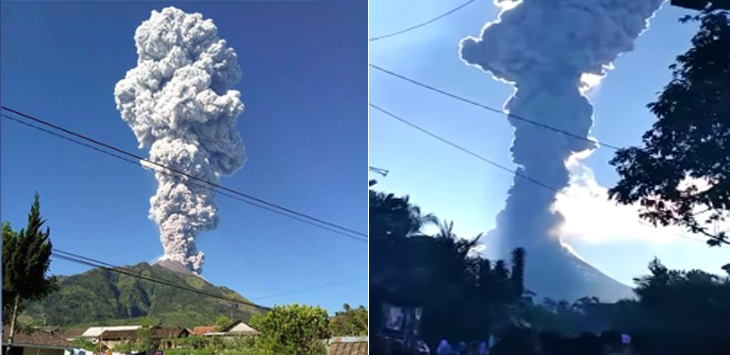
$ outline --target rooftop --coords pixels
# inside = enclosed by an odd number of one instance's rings
[[[363,337],[337,337],[329,339],[329,345],[327,355],[368,355],[368,336]]]
[[[16,346],[35,347],[57,349],[70,349],[74,348],[73,344],[64,338],[61,333],[53,331],[45,332],[47,331],[38,330],[30,333],[22,332],[15,332],[13,343]],[[10,333],[3,331],[2,338],[2,344],[6,345]]]
[[[94,337],[94,338],[98,337],[103,333],[107,331],[136,330],[142,327],[140,326],[103,326],[99,327],[90,327],[80,336],[85,337]]]

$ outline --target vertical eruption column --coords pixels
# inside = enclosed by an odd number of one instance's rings
[[[570,176],[565,163],[573,154],[593,150],[596,144],[588,138],[592,124],[592,106],[581,92],[581,77],[585,74],[602,75],[619,54],[633,49],[633,42],[647,26],[648,20],[664,0],[524,0],[517,2],[494,0],[498,6],[506,4],[497,21],[485,25],[479,38],[468,37],[461,42],[460,54],[463,61],[514,85],[517,90],[505,106],[509,121],[515,129],[511,151],[514,162],[519,165],[518,173],[540,183],[516,176],[504,209],[497,218],[497,230],[501,255],[506,256],[514,247],[525,247],[530,255],[530,266],[526,276],[527,286],[542,296],[567,298],[584,296],[588,294],[618,294],[618,284],[566,250],[560,240],[560,231],[564,218],[554,207],[557,193],[569,185]],[[551,130],[516,118],[524,118],[555,129]]]
[[[244,111],[239,92],[231,89],[242,77],[235,50],[226,47],[226,41],[219,38],[216,27],[211,20],[203,20],[202,14],[187,14],[173,7],[167,7],[160,12],[152,11],[150,19],[142,23],[137,29],[134,37],[138,55],[138,62],[115,87],[115,101],[123,119],[133,131],[141,148],[149,148],[150,160],[173,171],[149,163],[144,166],[154,170],[158,185],[157,193],[150,200],[150,217],[157,223],[164,252],[163,261],[180,264],[189,271],[198,274],[202,273],[203,253],[197,250],[196,241],[199,234],[217,228],[218,221],[215,191],[203,181],[218,184],[221,176],[232,175],[244,165],[245,157],[243,144],[237,128],[237,117]]]
[[[559,212],[552,209],[558,191],[568,186],[570,176],[565,163],[572,154],[594,148],[595,144],[591,141],[553,131],[525,121],[519,118],[526,118],[557,129],[564,129],[579,137],[588,137],[592,122],[592,107],[585,97],[579,92],[579,72],[572,75],[565,74],[550,76],[541,74],[524,83],[520,82],[516,83],[517,91],[507,104],[508,118],[515,130],[513,143],[511,150],[514,162],[520,166],[509,195],[505,209],[498,221],[498,229],[511,238],[503,240],[503,249],[501,254],[506,255],[516,247],[543,247],[556,242],[555,234],[563,219]],[[540,185],[523,177],[529,177],[544,184]],[[550,81],[550,86],[538,85]]]

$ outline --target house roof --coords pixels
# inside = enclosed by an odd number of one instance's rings
[[[103,326],[99,327],[90,327],[80,336],[85,337],[98,337],[106,331],[129,330],[136,330],[142,327],[140,326]]]
[[[187,329],[178,327],[172,328],[158,328],[153,330],[153,337],[160,338],[171,338],[178,337],[184,334],[189,334],[189,331]]]
[[[196,335],[201,335],[203,334],[215,332],[216,328],[215,326],[200,326],[194,328],[192,333]]]
[[[35,331],[31,333],[21,332],[15,332],[13,342],[15,346],[35,347],[61,349],[71,349],[75,346],[58,333],[54,332]],[[2,338],[2,344],[6,346],[9,336],[9,332],[3,331]]]
[[[227,334],[240,335],[252,335],[260,333],[244,322],[239,320],[233,323],[223,330],[222,332]]]
[[[112,340],[133,339],[137,339],[137,330],[108,330],[103,332],[100,336],[101,339],[106,340]]]
[[[328,348],[327,355],[368,355],[368,337],[336,337],[330,339]]]
[[[138,338],[138,330],[107,330],[99,336],[104,340],[122,340],[126,339],[129,340]],[[178,337],[188,332],[187,329],[177,327],[173,328],[156,328],[152,330],[152,337],[160,339],[165,338],[171,338]]]
[[[82,334],[87,330],[84,328],[69,328],[71,329],[62,330],[57,333],[61,335],[66,338],[74,338],[82,336]]]

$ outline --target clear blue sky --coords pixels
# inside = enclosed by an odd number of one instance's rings
[[[371,164],[391,171],[387,178],[381,178],[377,188],[398,194],[409,194],[413,202],[445,219],[454,221],[456,233],[463,237],[471,237],[494,228],[496,215],[503,207],[513,176],[450,147],[371,109],[369,158]],[[719,274],[722,265],[730,261],[730,248],[710,249],[701,241],[676,236],[677,231],[662,232],[637,224],[633,211],[616,207],[599,197],[566,206],[568,223],[579,234],[567,240],[581,256],[611,276],[629,284],[632,277],[645,273],[648,261],[656,256],[672,268],[699,268]],[[594,137],[617,146],[636,145],[655,118],[645,107],[670,79],[669,64],[689,47],[696,25],[678,23],[677,19],[687,12],[666,6],[653,20],[650,29],[636,43],[635,51],[621,56],[615,63],[615,68],[589,96],[595,107]],[[475,68],[464,65],[458,55],[458,41],[467,36],[477,36],[486,22],[496,19],[498,9],[488,0],[479,0],[458,12],[428,26],[388,39],[371,42],[369,55],[370,62],[440,88],[493,107],[501,108],[514,89]],[[503,116],[480,109],[371,70],[370,75],[370,101],[420,126],[508,167],[514,168],[509,153],[513,131]],[[456,7],[465,0],[423,0],[381,1],[370,1],[369,36],[379,36],[416,24]],[[618,177],[608,162],[613,156],[612,150],[599,149],[585,163],[595,176],[595,181],[603,187],[612,187]]]
[[[367,8],[364,1],[348,2],[185,2],[174,5],[187,12],[199,12],[216,23],[220,35],[238,53],[244,76],[236,89],[241,90],[245,111],[238,121],[249,159],[246,166],[234,176],[222,179],[225,186],[364,233],[368,232],[365,184],[367,157]],[[2,103],[130,151],[138,152],[136,139],[115,108],[113,92],[115,83],[137,64],[133,35],[137,26],[150,17],[150,12],[173,4],[165,2],[84,2],[2,2]],[[153,173],[6,120],[2,123],[2,218],[18,229],[24,222],[35,190],[40,193],[42,212],[51,228],[54,247],[119,265],[153,261],[162,254],[156,225],[147,218],[150,197],[157,188]],[[200,236],[197,246],[207,255],[203,276],[214,284],[227,286],[253,299],[367,276],[367,245],[218,195],[221,222],[218,229]],[[334,313],[345,302],[355,305],[367,304],[367,280],[259,301],[264,305],[296,303],[320,305]],[[52,262],[53,274],[74,274],[88,268],[60,260]]]

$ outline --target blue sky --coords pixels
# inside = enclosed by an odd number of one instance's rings
[[[433,139],[372,109],[370,115],[369,164],[391,170],[387,178],[380,178],[379,189],[410,196],[423,210],[454,221],[456,233],[463,237],[471,237],[494,228],[496,215],[503,207],[513,176]],[[571,187],[570,195],[582,197],[580,201],[559,201],[567,218],[566,239],[581,256],[611,276],[629,284],[632,278],[646,272],[647,264],[655,255],[671,268],[698,268],[717,273],[721,272],[720,267],[730,261],[730,248],[708,248],[701,239],[676,230],[659,230],[639,224],[631,207],[618,208],[604,199],[605,189],[615,183],[617,175],[608,162],[614,154],[611,150],[599,149],[585,161],[581,176],[588,185]],[[622,55],[615,63],[615,68],[589,96],[595,107],[594,137],[614,145],[624,146],[636,144],[655,119],[645,107],[670,79],[669,65],[688,48],[696,25],[678,23],[677,19],[688,12],[665,6],[651,22],[651,27],[636,43],[635,51]],[[405,34],[370,43],[369,62],[409,77],[493,107],[500,108],[512,93],[512,87],[492,79],[490,75],[462,63],[458,55],[458,42],[466,36],[477,36],[485,23],[496,19],[499,10],[489,0],[480,0],[437,22]],[[370,101],[375,104],[424,128],[503,165],[514,168],[509,153],[513,131],[503,116],[466,104],[371,70],[370,75]],[[400,1],[370,1],[369,37],[379,36],[419,23],[458,6],[463,0],[404,0]]]
[[[186,12],[199,12],[216,23],[221,37],[238,52],[244,78],[235,88],[241,91],[245,110],[238,122],[249,160],[235,176],[222,179],[225,186],[364,233],[368,230],[364,171],[367,163],[367,9],[364,1],[356,2],[186,2],[175,5]],[[136,139],[115,108],[113,92],[115,83],[137,64],[133,37],[136,27],[169,2],[2,2],[2,103],[132,152],[138,152]],[[18,229],[24,222],[35,190],[40,193],[42,212],[51,227],[53,246],[119,266],[153,261],[162,254],[156,224],[147,218],[149,203],[157,184],[151,172],[3,119],[2,126],[2,218]],[[221,222],[217,230],[202,234],[197,245],[207,256],[203,276],[214,284],[227,286],[252,299],[367,277],[367,245],[242,203],[223,196],[218,196]],[[260,300],[263,305],[298,303],[321,305],[334,313],[345,302],[355,305],[367,304],[367,280],[363,280],[322,289]],[[88,268],[60,260],[52,262],[53,274],[73,274]]]

